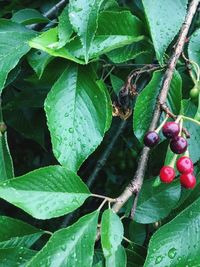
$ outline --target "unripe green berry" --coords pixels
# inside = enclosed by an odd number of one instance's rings
[[[196,86],[192,88],[190,92],[190,97],[193,99],[198,98],[199,92],[198,86],[197,88]]]

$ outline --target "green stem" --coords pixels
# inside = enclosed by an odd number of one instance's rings
[[[190,121],[200,126],[200,122],[192,118],[185,116],[182,115],[181,117],[186,120]]]
[[[112,198],[101,195],[95,194],[91,194],[92,198],[93,197],[104,199],[109,202],[116,202],[117,200]]]
[[[53,233],[49,231],[44,231],[45,233],[49,235],[53,235]]]
[[[198,107],[196,113],[194,117],[195,120],[200,121],[200,93],[198,96]]]
[[[167,165],[171,167],[174,168],[176,160],[177,160],[178,155],[176,154],[175,153],[169,165]]]
[[[131,246],[133,243],[133,242],[127,238],[125,237],[123,237],[123,241],[124,240],[130,244]]]
[[[97,210],[100,211],[107,201],[107,199],[104,199],[103,201]]]
[[[199,66],[196,62],[192,61],[189,62],[192,64],[195,71],[196,76],[196,80],[195,84],[199,82],[200,70]]]
[[[2,102],[1,93],[0,96],[0,122],[3,122],[3,118],[2,109]]]
[[[189,151],[188,148],[184,154],[184,156],[189,157]]]
[[[166,114],[166,117],[163,121],[158,127],[155,131],[157,133],[159,133],[162,128],[166,122],[168,120],[169,116],[170,115]]]
[[[175,121],[177,123],[179,123],[181,121],[182,117],[181,114],[180,117],[179,115]]]

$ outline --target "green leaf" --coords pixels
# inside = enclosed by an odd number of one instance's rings
[[[98,86],[105,94],[107,102],[107,106],[106,110],[107,114],[106,119],[106,123],[105,132],[108,131],[111,125],[112,121],[112,103],[110,95],[106,86],[106,85],[103,80],[99,80],[96,82]]]
[[[68,10],[68,6],[66,6],[59,17],[58,32],[58,40],[59,38],[58,46],[55,48],[60,48],[64,46],[70,39],[71,36],[73,32],[72,26],[69,20]]]
[[[36,45],[35,43],[36,46],[38,41],[39,45],[44,46],[41,49],[45,50],[45,47],[48,53],[50,54],[54,54],[52,53],[58,54],[59,57],[59,51],[58,53],[55,51],[66,45],[70,40],[70,38],[73,32],[72,26],[69,20],[68,10],[68,6],[66,6],[63,10],[61,14],[58,19],[59,20],[58,27],[56,27],[47,31],[41,35],[38,39],[33,40],[33,44],[35,41]],[[70,56],[67,52],[66,55],[66,59],[69,55]],[[59,50],[62,51],[62,50],[63,49]]]
[[[117,214],[112,211],[111,209],[108,209],[103,212],[101,224],[101,242],[103,250],[104,256],[106,257],[111,255],[115,253],[117,250],[122,241],[124,233],[124,230],[123,225],[120,219]]]
[[[39,239],[42,234],[45,232],[32,226],[26,223],[19,220],[4,216],[0,216],[0,248],[6,248],[17,247],[21,246],[30,247]]]
[[[113,11],[103,11],[99,16],[97,33],[91,46],[90,54],[90,58],[99,56],[100,54],[107,53],[115,49],[141,40],[144,38],[143,33],[143,26],[140,20],[136,17],[132,15],[130,11],[115,12]]]
[[[118,95],[118,94],[120,90],[124,84],[124,81],[118,77],[112,74],[110,76],[112,87],[116,95]]]
[[[7,141],[7,135],[5,132],[4,134],[0,134],[0,181],[9,179],[13,177],[14,176],[14,172],[12,159],[10,153],[9,147]]]
[[[41,110],[32,108],[33,109],[29,109],[22,107],[26,105],[24,102],[28,102],[26,97],[24,98],[21,104],[22,108],[17,109],[16,107],[15,112],[15,116],[12,116],[13,112],[13,110],[9,110],[9,109],[4,112],[4,117],[7,125],[8,125],[13,128],[26,138],[31,139],[38,143],[39,144],[43,147],[44,147],[44,140],[45,136],[44,133],[45,117],[41,115]],[[28,91],[26,91],[25,94],[21,93],[21,97],[27,95],[25,96],[29,96]],[[16,96],[16,102],[14,101],[17,106],[17,100],[20,100],[20,96],[18,99]],[[30,99],[33,101],[34,97],[33,99]]]
[[[188,52],[189,58],[190,60],[196,62],[200,67],[200,49],[199,45],[200,39],[200,29],[199,29],[195,31],[190,38],[189,44],[188,47]]]
[[[129,249],[126,249],[127,261],[127,267],[143,267],[144,262],[144,258],[135,251],[132,249],[133,250]]]
[[[143,186],[140,194],[136,211],[134,219],[136,222],[145,224],[149,224],[160,220],[167,216],[175,205],[176,205],[179,200],[181,193],[181,189],[180,182],[177,180],[174,182],[170,184],[165,184],[163,183],[156,187],[152,186],[155,180],[155,178],[146,180]]]
[[[139,95],[136,101],[134,112],[133,123],[134,132],[137,138],[142,142],[143,137],[147,131],[151,122],[158,95],[160,90],[161,85],[163,76],[163,71],[155,71],[151,80]],[[178,72],[175,72],[171,83],[167,101],[168,105],[174,114],[179,114],[180,109],[181,97],[181,93],[182,81]]]
[[[34,9],[26,8],[27,9],[22,9],[16,12],[12,17],[12,21],[18,23],[25,25],[33,24],[38,23],[45,23],[49,22],[49,19],[45,17],[38,11]]]
[[[99,16],[98,23],[98,27],[96,35],[98,36],[105,35],[109,36],[110,35],[118,36],[122,35],[127,36],[138,37],[143,35],[143,25],[142,23],[136,16],[132,15],[130,11],[123,11],[119,12],[113,11],[103,11]]]
[[[196,163],[200,158],[200,152],[199,148],[200,144],[200,137],[199,139],[200,133],[200,126],[190,121],[188,121],[184,120],[184,127],[188,130],[190,134],[190,138],[186,140],[188,141],[188,147],[191,159],[192,159],[193,163]],[[197,109],[197,108],[191,101],[183,100],[182,103],[182,113],[186,116],[193,118],[195,116]]]
[[[47,53],[42,51],[40,51],[34,50],[36,51],[31,51],[27,56],[27,58],[28,62],[35,72],[40,79],[42,75],[44,71],[44,70],[49,63],[55,58],[53,57]]]
[[[18,24],[5,19],[0,19],[0,38],[1,42],[0,51],[0,70],[1,68],[0,77],[0,92],[1,92],[3,88],[8,74],[18,63],[21,57],[27,53],[30,49],[30,48],[27,43],[27,42],[35,36],[35,33]]]
[[[187,6],[188,1],[186,0],[177,1],[171,0],[166,1],[146,0],[142,0],[145,12],[150,29],[151,35],[156,53],[158,61],[163,65],[163,57],[165,52],[167,48],[179,31],[181,27],[184,20],[186,14]]]
[[[151,54],[153,53],[151,47],[149,43],[142,41],[135,43],[125,46],[121,48],[116,49],[108,53],[107,55],[110,60],[115,63],[121,63],[134,59],[138,56],[142,54]]]
[[[115,253],[108,257],[106,257],[106,267],[126,267],[127,258],[126,257],[126,253],[124,247],[120,245]]]
[[[83,204],[84,201],[90,196],[90,192],[86,186],[76,174],[60,166],[49,166],[31,172],[20,177],[9,180],[0,185],[0,197],[14,205],[22,209],[34,217],[40,219],[49,219],[54,217],[58,217],[68,213],[76,209]]]
[[[97,262],[99,263],[93,264],[93,267],[104,267],[105,266],[103,262],[101,261]]]
[[[107,126],[107,105],[105,92],[99,89],[95,81],[95,77],[90,68],[82,68],[75,65],[69,65],[69,66],[54,85],[49,94],[45,102],[45,108],[47,116],[48,126],[50,131],[54,154],[59,162],[68,168],[76,171],[84,161],[96,148],[102,140]]]
[[[90,267],[92,266],[94,251],[94,247],[96,236],[97,225],[98,219],[98,212],[96,211],[79,219],[79,221],[74,224],[66,229],[62,229],[54,233],[45,246],[30,262],[27,267],[45,266],[68,267]]]
[[[77,59],[73,49],[77,50],[77,44],[74,44],[74,40],[71,41],[68,46],[70,46],[68,50],[68,48],[67,46],[59,49],[55,49],[55,45],[56,47],[59,43],[58,34],[58,28],[56,27],[54,28],[52,28],[33,39],[29,42],[30,47],[38,49],[43,51],[55,57],[59,57],[68,59],[69,60],[73,61],[80,64],[84,64],[85,63],[84,60]],[[82,45],[78,43],[78,50],[82,48],[81,46]]]
[[[199,225],[200,223],[200,198],[182,212],[174,219],[159,229],[153,236],[150,241],[147,258],[144,267],[157,266],[168,266],[172,267],[183,266],[199,266],[199,257],[200,241],[199,237],[200,231]]]
[[[98,57],[103,54],[132,43],[137,42],[144,39],[142,25],[141,21],[136,17],[132,15],[129,11],[117,12],[106,12],[101,13],[99,17],[99,24],[96,36],[94,38],[90,46],[88,58],[92,59]],[[54,56],[61,57],[71,60],[80,64],[85,64],[85,51],[78,36],[72,39],[63,47],[59,49],[55,49],[59,42],[58,37],[58,28],[54,28],[45,32],[38,37],[30,41],[29,45],[34,48],[40,49]],[[105,21],[109,18],[113,22],[105,26]],[[123,28],[122,24],[128,26]],[[120,22],[119,17],[121,20]]]
[[[36,251],[21,247],[18,247],[14,248],[10,248],[0,249],[0,266],[3,267],[25,267],[27,263],[36,253]]]
[[[98,35],[100,36],[96,36],[91,46],[90,53],[90,58],[96,58],[103,54],[107,53],[113,50],[114,49],[119,48],[134,42],[137,42],[143,39],[143,36],[137,36],[139,37],[124,35]]]
[[[106,0],[108,1],[104,1],[101,7],[101,11],[109,10],[113,10],[117,9],[118,11],[119,5],[116,0]]]
[[[89,53],[90,47],[95,35],[95,33],[97,29],[97,24],[98,16],[101,5],[102,4],[104,0],[90,0],[86,1],[82,0],[71,0],[69,4],[69,18],[72,25],[76,33],[79,35],[81,42],[83,46],[84,53],[84,57],[87,64],[89,57]]]
[[[129,237],[131,241],[140,245],[143,245],[146,238],[147,233],[146,232],[146,226],[144,224],[140,224],[132,220],[129,224]]]
[[[139,95],[137,98],[134,111],[133,121],[133,125],[134,133],[139,140],[142,141],[143,137],[147,131],[149,127],[152,118],[155,105],[156,105],[157,97],[159,93],[161,84],[162,72],[160,71],[155,71],[151,80]]]
[[[93,267],[105,267],[105,260],[102,250],[98,249],[97,248],[94,252],[93,263]]]

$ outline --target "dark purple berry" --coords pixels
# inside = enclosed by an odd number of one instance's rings
[[[147,132],[144,138],[144,144],[149,147],[154,147],[157,143],[158,145],[159,139],[160,141],[159,135],[154,131],[149,131],[151,132]]]
[[[180,131],[180,127],[178,123],[174,122],[168,122],[166,123],[165,123],[162,129],[163,135],[168,138],[174,138],[176,135],[177,137]]]
[[[184,153],[187,149],[187,140],[184,138],[180,136],[177,136],[173,138],[170,143],[170,147],[172,151],[176,154],[180,154]]]

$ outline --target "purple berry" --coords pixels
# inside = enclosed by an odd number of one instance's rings
[[[181,154],[185,152],[187,148],[188,144],[187,145],[187,140],[184,138],[180,136],[177,136],[173,138],[170,143],[170,147],[172,151],[176,154]]]
[[[149,147],[154,147],[157,143],[158,145],[159,139],[160,141],[159,135],[154,131],[149,131],[151,132],[147,132],[144,138],[144,144]]]
[[[163,135],[168,138],[174,138],[176,135],[177,137],[180,131],[180,127],[178,123],[174,122],[168,122],[166,123],[165,123],[162,129]]]

